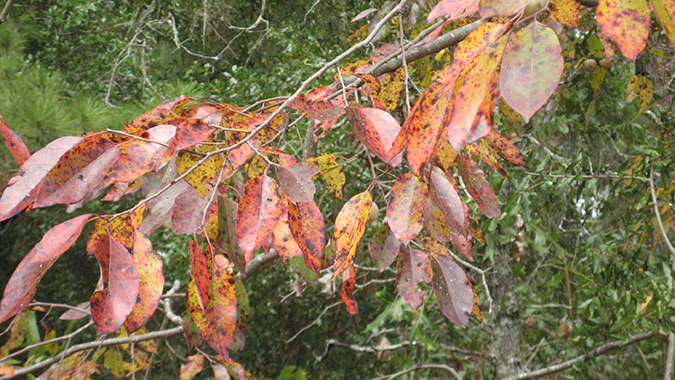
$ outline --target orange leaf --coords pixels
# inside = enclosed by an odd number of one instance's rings
[[[305,262],[307,266],[317,273],[322,267],[322,260],[323,260],[326,242],[325,233],[325,225],[322,213],[314,201],[309,202],[299,202],[295,204],[288,203],[288,214],[290,230],[298,246],[304,254]]]
[[[417,285],[420,283],[427,283],[432,280],[431,270],[428,256],[421,251],[408,246],[401,249],[398,258],[397,264],[396,285],[399,292],[405,301],[416,311],[423,301],[423,297],[426,291],[417,292]]]
[[[56,166],[60,159],[64,154],[83,140],[83,137],[77,137],[69,136],[60,138],[52,142],[42,149],[34,153],[21,167],[21,174],[10,179],[9,184],[4,191],[0,200],[0,221],[5,220],[17,214],[35,201],[38,190],[38,186],[49,172]]]
[[[176,126],[175,138],[171,142],[169,145],[169,149],[180,150],[206,141],[216,129],[210,126],[205,122],[199,119],[178,119],[171,122],[172,125]]]
[[[159,303],[163,291],[164,281],[161,258],[153,249],[152,244],[146,236],[135,230],[135,235],[133,253],[133,258],[138,272],[139,282],[138,301],[124,323],[124,326],[128,333],[132,333],[144,326],[147,321],[154,313]]]
[[[663,29],[665,33],[673,44],[675,44],[675,0],[650,0],[653,10],[660,22]]]
[[[9,127],[2,116],[0,114],[0,134],[4,139],[5,143],[9,150],[12,155],[19,166],[23,165],[30,156],[30,152],[20,137],[12,130]]]
[[[26,308],[37,290],[37,285],[44,274],[56,261],[78,238],[85,224],[92,214],[85,214],[62,223],[49,230],[38,244],[25,256],[11,276],[4,290],[3,298],[0,304],[0,324]]]
[[[419,233],[422,227],[422,214],[428,198],[428,189],[426,184],[422,182],[415,176],[410,173],[404,173],[395,183],[391,191],[386,214],[387,221],[391,229],[399,241],[406,245]]]
[[[188,356],[186,363],[180,366],[180,380],[191,380],[195,376],[202,371],[204,362],[204,356],[201,354],[197,354],[195,355]]]
[[[346,111],[349,122],[355,134],[366,148],[383,161],[388,163],[393,167],[399,164],[401,159],[393,158],[389,159],[389,151],[391,150],[393,143],[401,128],[396,120],[388,112],[372,108],[360,108],[349,106]]]
[[[529,25],[517,31],[508,42],[504,52],[500,76],[500,88],[505,101],[515,110],[528,119],[546,102],[558,85],[564,66],[561,47],[555,32],[551,29],[535,20]]]
[[[245,254],[247,264],[252,257],[254,251],[262,246],[263,242],[270,237],[281,215],[282,210],[281,205],[282,200],[279,194],[279,189],[274,180],[265,174],[265,175],[252,179],[246,183],[244,193],[238,207],[237,214],[237,237],[241,248]]]
[[[210,301],[205,311],[206,322],[209,327],[209,331],[205,338],[208,344],[221,355],[226,359],[228,356],[228,349],[232,343],[237,325],[237,312],[238,308],[236,284],[234,273],[227,260],[223,255],[215,255],[213,258],[213,275],[211,280],[210,295]]]
[[[102,333],[112,333],[122,326],[136,303],[139,292],[139,278],[135,263],[128,250],[119,242],[109,236],[108,241],[109,263],[100,264],[102,273],[107,268],[109,272],[109,280],[105,289],[95,291],[90,300],[91,311],[97,332]]]
[[[202,309],[205,309],[206,305],[208,305],[210,300],[209,293],[211,278],[211,269],[212,255],[209,249],[203,250],[195,239],[189,241],[189,247],[191,274],[191,278],[195,285],[196,293]]]
[[[596,18],[602,32],[606,36],[613,40],[619,47],[623,55],[630,60],[635,60],[640,52],[645,48],[648,37],[651,22],[649,9],[645,0],[600,0],[596,12]]]
[[[334,228],[334,238],[336,245],[336,249],[333,280],[335,279],[346,270],[349,268],[356,253],[356,248],[358,243],[365,231],[372,205],[372,198],[370,192],[366,191],[353,196],[342,208],[336,218]]]
[[[355,267],[351,262],[348,271],[350,272],[345,272],[343,276],[343,281],[341,286],[340,297],[341,301],[346,305],[347,311],[351,314],[355,314],[357,311],[357,304],[353,297],[353,291],[355,287],[356,279]]]
[[[500,217],[501,211],[497,199],[491,184],[487,180],[484,173],[477,164],[465,156],[461,156],[458,163],[459,171],[467,190],[478,204],[482,212],[489,218]]]

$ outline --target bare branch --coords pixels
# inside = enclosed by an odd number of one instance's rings
[[[5,22],[13,5],[14,1],[15,0],[8,0],[4,7],[0,13],[0,25]]]
[[[421,365],[406,369],[393,374],[388,375],[380,377],[374,378],[371,380],[389,380],[394,379],[408,373],[420,370],[427,369],[441,369],[450,372],[457,380],[463,380],[456,371],[456,370],[446,365],[438,364],[424,364],[426,365]]]

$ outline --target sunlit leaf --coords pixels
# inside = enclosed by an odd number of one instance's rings
[[[334,226],[334,239],[336,243],[336,259],[334,267],[334,274],[333,279],[337,278],[343,272],[349,268],[356,253],[356,248],[366,228],[367,221],[369,217],[372,205],[372,198],[369,192],[365,191],[354,196],[342,207],[336,218]]]
[[[422,226],[422,214],[428,198],[428,189],[426,184],[422,182],[415,176],[410,173],[404,173],[394,184],[391,191],[387,209],[387,222],[398,240],[406,246],[421,230]]]
[[[529,25],[515,32],[507,44],[503,56],[500,77],[500,86],[502,95],[507,103],[515,110],[528,119],[546,102],[558,85],[564,66],[564,61],[561,54],[562,50],[558,38],[553,30],[535,20]]]
[[[428,256],[422,251],[408,247],[403,247],[400,251],[397,263],[396,286],[403,299],[415,310],[422,304],[424,295],[427,291],[418,291],[416,286],[420,283],[427,283],[432,280],[430,264]]]
[[[93,214],[84,214],[53,227],[46,233],[41,240],[23,259],[13,273],[5,287],[2,300],[0,304],[0,324],[18,313],[28,305],[37,290],[37,286],[43,275],[56,261],[78,238],[85,224]]]
[[[640,52],[645,48],[648,37],[651,22],[649,9],[646,0],[600,0],[596,9],[596,18],[599,26],[603,34],[613,40],[618,46],[624,56],[631,60],[635,60]]]
[[[278,186],[273,179],[266,175],[252,179],[246,184],[244,193],[238,207],[237,214],[237,237],[241,248],[245,254],[246,262],[249,262],[252,257],[255,250],[262,246],[263,242],[271,235],[277,223],[282,211],[281,204],[282,200],[279,194],[279,190]]]
[[[470,314],[472,313],[474,297],[472,288],[464,270],[449,256],[431,256],[431,266],[433,273],[432,287],[438,304],[444,315],[452,322],[462,327],[466,327],[468,323]]]

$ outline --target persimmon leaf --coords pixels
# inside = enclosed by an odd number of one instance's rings
[[[281,205],[282,200],[280,196],[278,186],[272,178],[266,175],[252,179],[246,183],[245,190],[237,210],[237,237],[241,248],[245,254],[247,264],[252,257],[255,250],[262,246],[263,242],[271,235],[281,215],[282,210]]]
[[[11,276],[4,290],[3,297],[0,303],[0,324],[18,313],[28,305],[37,290],[37,286],[43,275],[56,261],[77,239],[81,233],[84,226],[92,214],[84,214],[62,223],[50,229],[41,240],[22,260]]]
[[[571,25],[577,27],[580,11],[580,3],[573,0],[551,0],[549,7],[551,14],[551,18],[556,21],[563,24]]]
[[[310,158],[306,161],[320,168],[320,176],[324,177],[327,189],[337,197],[342,199],[342,188],[346,182],[346,178],[340,166],[336,161],[337,157],[330,153],[324,153],[318,157]]]
[[[355,314],[357,311],[357,304],[353,297],[353,291],[355,287],[356,281],[356,277],[355,268],[352,261],[349,267],[347,272],[343,272],[343,281],[341,285],[341,289],[339,294],[341,301],[347,306],[347,311],[351,314]]]
[[[562,50],[558,38],[553,30],[535,20],[529,25],[515,32],[507,44],[503,56],[500,77],[500,89],[505,101],[515,110],[528,119],[545,103],[557,87],[564,68],[564,61],[561,54]]]
[[[326,101],[310,101],[302,96],[297,96],[289,105],[290,107],[298,111],[306,114],[312,118],[321,121],[328,121],[336,119],[344,113],[344,103],[337,99]]]
[[[107,267],[109,271],[107,287],[102,290],[97,290],[91,297],[90,302],[92,315],[97,333],[112,333],[122,326],[135,305],[139,292],[139,278],[135,263],[133,258],[125,246],[110,236],[108,239],[109,263],[99,264],[103,272]]]
[[[447,178],[445,174],[441,173],[437,170],[432,170],[430,174],[431,199],[444,215],[447,225],[452,229],[465,236],[468,229],[468,209],[459,196],[454,187]]]
[[[325,225],[322,213],[316,204],[313,200],[310,202],[299,202],[295,204],[288,203],[288,215],[290,230],[297,244],[303,253],[307,266],[317,273],[322,268],[322,264],[326,244],[325,229]]]
[[[459,171],[467,190],[472,197],[478,204],[482,212],[489,218],[500,217],[501,211],[497,199],[491,184],[487,180],[485,174],[475,162],[465,156],[461,156],[458,163]]]
[[[494,130],[491,130],[484,138],[494,147],[498,154],[510,164],[527,168],[527,164],[522,154],[515,144],[505,137]]]
[[[432,280],[429,258],[425,253],[419,250],[408,247],[402,247],[398,256],[396,280],[396,285],[399,292],[405,301],[415,310],[422,304],[424,295],[427,291],[418,291],[416,286],[420,283],[427,283]]]
[[[388,112],[372,108],[359,108],[350,106],[346,108],[346,111],[349,122],[355,134],[366,148],[383,161],[389,163],[392,167],[397,166],[401,160],[396,157],[389,158],[388,154],[392,147],[393,143],[401,128],[397,121]]]
[[[2,136],[8,149],[19,166],[23,165],[30,156],[30,152],[27,147],[23,141],[7,124],[2,116],[0,114],[0,136]]]
[[[281,189],[286,196],[294,203],[301,202],[308,202],[312,201],[316,188],[311,178],[320,172],[320,169],[316,166],[307,162],[301,162],[293,165],[278,167],[277,172]]]
[[[190,264],[191,268],[190,272],[191,278],[195,285],[195,289],[202,309],[204,309],[210,300],[211,264],[213,258],[210,250],[208,249],[203,250],[196,240],[192,239],[189,243]]]
[[[334,274],[333,279],[335,279],[346,270],[349,268],[356,253],[356,248],[358,243],[365,231],[372,205],[372,199],[371,195],[367,190],[351,198],[341,209],[336,218],[334,228],[334,238],[336,245],[336,260],[334,266]]]
[[[204,362],[204,356],[199,353],[198,354],[187,356],[187,363],[180,365],[180,373],[179,380],[190,380],[202,371]]]
[[[223,196],[218,196],[219,231],[216,245],[218,249],[227,256],[227,257],[245,277],[246,273],[245,266],[246,268],[245,256],[239,245],[236,233],[236,215],[238,204],[234,201]]]
[[[596,9],[596,18],[602,32],[606,36],[613,40],[618,46],[624,56],[631,60],[635,60],[640,52],[645,48],[649,35],[649,30],[651,22],[649,9],[646,0],[600,0]]]
[[[140,329],[154,313],[159,303],[163,291],[164,281],[161,258],[153,249],[151,241],[146,236],[135,230],[134,242],[134,246],[132,255],[138,272],[139,282],[138,301],[124,323],[124,327],[128,333],[132,333]]]
[[[223,255],[215,255],[213,258],[213,273],[210,285],[210,301],[205,310],[206,321],[208,326],[209,332],[205,337],[208,344],[221,355],[225,358],[228,358],[228,349],[232,343],[237,325],[237,312],[238,308],[236,284],[234,273],[227,260]]]
[[[175,137],[169,145],[169,149],[180,150],[206,141],[213,133],[216,129],[210,126],[202,120],[198,119],[179,119],[172,122],[176,127]]]
[[[529,0],[480,0],[480,5],[479,12],[482,18],[487,18],[498,15],[505,16],[514,14],[524,8],[529,2]]]
[[[431,266],[433,273],[432,287],[438,304],[444,315],[452,322],[462,327],[466,327],[473,308],[474,297],[472,288],[464,270],[449,256],[438,256],[432,255],[431,262]]]
[[[370,255],[376,266],[379,272],[382,272],[390,266],[396,260],[399,253],[401,242],[396,237],[387,224],[384,224],[375,231],[368,243],[368,247]]]
[[[406,246],[421,230],[422,226],[422,214],[428,198],[428,186],[410,173],[404,173],[394,184],[391,191],[386,214],[387,222],[398,240]]]

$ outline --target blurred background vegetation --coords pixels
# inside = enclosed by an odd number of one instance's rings
[[[512,273],[523,366],[536,368],[577,356],[607,341],[639,332],[672,329],[673,289],[670,257],[655,221],[648,179],[652,166],[663,218],[669,222],[671,240],[675,240],[673,171],[675,167],[673,87],[673,48],[662,34],[635,64],[617,57],[598,86],[598,73],[585,71],[579,60],[603,58],[593,49],[593,24],[568,34],[568,67],[554,100],[527,122],[501,111],[496,118],[502,132],[510,136],[525,154],[530,169],[507,167],[510,181],[486,169],[502,203],[503,218],[488,220],[473,212],[487,243],[474,245],[475,266],[489,270],[504,263],[496,259],[506,253]],[[23,138],[32,153],[59,136],[119,127],[160,102],[181,94],[242,106],[272,97],[290,95],[306,77],[349,46],[344,40],[365,22],[348,22],[362,10],[383,5],[377,1],[330,0],[256,1],[173,1],[47,0],[15,2],[8,21],[0,26],[0,110],[8,124]],[[489,355],[496,310],[490,311],[481,280],[473,281],[483,300],[484,323],[474,319],[465,331],[449,323],[429,296],[416,314],[398,295],[394,283],[395,268],[376,275],[364,245],[359,254],[365,279],[357,280],[358,315],[350,316],[328,286],[307,287],[292,271],[278,264],[264,269],[245,281],[252,307],[245,350],[232,356],[254,375],[276,379],[363,379],[381,376],[426,363],[444,364],[455,368],[464,378],[490,378],[498,359]],[[660,377],[667,342],[658,337],[578,365],[554,378],[632,379]],[[41,283],[36,300],[75,304],[88,300],[99,276],[95,259],[85,256],[81,242],[61,258]],[[67,218],[64,206],[27,212],[0,224],[0,287],[5,285],[16,265],[48,229]],[[167,281],[188,279],[187,238],[163,231],[153,236],[155,248],[163,254]],[[152,378],[173,378],[189,352],[179,337],[161,345]],[[626,87],[637,71],[655,82],[654,98],[645,110],[638,99],[626,102]],[[345,155],[357,146],[344,124],[319,142],[320,150]],[[356,165],[347,165],[345,199],[361,190],[371,174]],[[3,187],[18,168],[5,149],[0,150],[0,179]],[[338,211],[343,201],[318,193],[327,221]],[[62,331],[74,328],[52,313],[40,323],[40,336],[46,326]],[[93,202],[83,211],[123,209],[134,203],[132,199],[114,205]],[[448,373],[429,370],[403,375],[399,378],[440,379]],[[410,67],[421,75],[425,65],[441,65],[432,58]],[[293,138],[289,136],[287,151],[300,151]],[[375,348],[393,345],[400,348],[376,352]],[[376,45],[352,58],[367,57]],[[156,329],[162,320],[152,320],[148,329]],[[331,73],[316,84],[332,82]],[[380,206],[383,195],[373,192]]]

